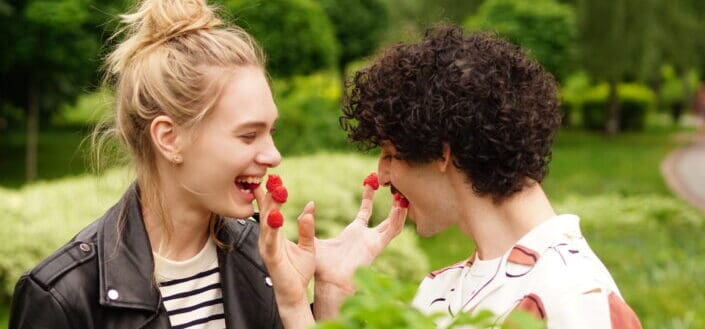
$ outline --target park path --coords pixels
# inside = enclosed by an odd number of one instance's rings
[[[661,164],[661,171],[666,182],[670,189],[677,195],[695,207],[705,213],[705,138],[700,138],[692,143],[675,150],[670,153]]]

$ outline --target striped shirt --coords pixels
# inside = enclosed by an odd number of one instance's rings
[[[219,270],[217,258],[216,245],[209,239],[203,249],[196,256],[184,261],[173,261],[154,253],[156,272],[163,303],[167,311],[173,329],[225,329],[225,320]]]

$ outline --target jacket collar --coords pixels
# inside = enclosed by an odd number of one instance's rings
[[[141,309],[156,312],[159,308],[160,302],[160,294],[154,279],[154,264],[150,244],[142,218],[139,197],[139,188],[134,182],[125,193],[120,201],[105,214],[98,230],[97,242],[99,262],[99,301],[100,305]]]

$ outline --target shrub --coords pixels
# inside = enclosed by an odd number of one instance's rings
[[[561,110],[563,114],[562,124],[565,126],[570,126],[576,122],[576,114],[578,114],[582,105],[582,95],[590,89],[590,80],[588,75],[582,72],[572,74],[566,78],[560,90],[561,104]]]
[[[630,131],[640,131],[644,129],[647,112],[654,106],[654,95],[652,91],[643,85],[626,83],[618,85],[618,94],[620,110],[619,118],[620,122],[620,130]],[[582,103],[582,112],[583,124],[585,128],[593,130],[599,130],[604,129],[607,121],[608,101],[608,96],[609,90],[607,84],[601,84],[594,87],[583,96]]]
[[[341,0],[319,0],[323,8],[330,19],[334,26],[336,37],[341,47],[341,54],[339,64],[339,70],[344,71],[347,64],[370,54],[375,50],[382,37],[382,34],[387,27],[388,23],[389,10],[383,1],[377,0],[359,0],[355,1]]]
[[[335,68],[339,57],[339,48],[332,25],[319,3],[313,0],[263,0],[259,1],[237,0],[222,0],[225,6],[232,14],[237,24],[253,35],[258,42],[263,46],[267,59],[267,68],[276,77],[283,77],[302,74],[309,74],[318,70],[328,68]]]
[[[113,108],[114,98],[112,93],[108,90],[100,90],[93,92],[79,95],[74,105],[63,104],[59,109],[58,112],[54,114],[51,120],[52,125],[57,126],[91,126],[97,123],[111,112]]]
[[[587,196],[569,195],[555,206],[558,211],[580,214],[583,233],[596,253],[610,271],[626,300],[640,318],[644,328],[705,328],[705,317],[695,311],[705,306],[705,296],[700,292],[705,284],[705,259],[701,256],[705,246],[705,241],[701,237],[704,216],[674,197],[655,194],[625,196],[617,193],[606,193],[598,196]]]
[[[466,19],[464,27],[486,29],[495,31],[512,42],[528,49],[530,54],[561,81],[566,76],[572,65],[571,58],[577,35],[577,29],[574,9],[569,5],[552,0],[527,1],[519,0],[488,0],[483,2],[478,9],[477,14]]]
[[[340,84],[338,76],[329,72],[323,72],[308,76],[297,76],[284,80],[275,80],[273,84],[274,97],[279,109],[280,117],[277,124],[278,129],[275,135],[275,141],[277,146],[283,154],[293,154],[310,153],[321,150],[345,150],[353,147],[347,143],[345,133],[339,126],[338,119],[341,114],[340,107]]]
[[[415,293],[417,284],[382,275],[366,269],[360,269],[356,275],[355,280],[358,290],[356,294],[345,301],[338,319],[317,324],[316,329],[377,329],[398,328],[417,329],[436,328],[435,319],[443,314],[426,315],[411,306],[411,301]],[[521,312],[511,313],[508,321],[500,326],[496,325],[494,315],[488,311],[481,311],[474,315],[462,313],[453,318],[452,322],[443,328],[493,328],[534,329],[545,328],[544,324],[527,313]]]
[[[125,169],[114,169],[99,178],[92,176],[84,176],[28,185],[16,191],[0,189],[0,211],[3,215],[3,228],[0,232],[0,278],[0,304],[7,302],[20,275],[65,243],[83,227],[101,215],[116,202],[132,179]],[[291,239],[296,236],[296,217],[307,201],[312,200],[316,202],[317,236],[324,237],[335,235],[355,217],[361,198],[363,178],[375,168],[374,158],[357,155],[321,155],[288,158],[274,171],[282,176],[290,192],[289,202],[283,208],[286,220],[284,231]],[[419,281],[429,270],[425,254],[418,248],[416,235],[406,230],[380,257],[374,266],[396,277]],[[385,218],[390,205],[391,195],[380,189],[376,198],[373,219],[379,220]]]

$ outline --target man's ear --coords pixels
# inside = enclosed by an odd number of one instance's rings
[[[153,119],[150,125],[150,134],[152,142],[158,153],[164,157],[168,161],[177,164],[181,163],[183,160],[180,153],[180,141],[178,127],[174,121],[169,116],[161,115]]]
[[[441,172],[446,172],[452,165],[452,156],[450,146],[448,143],[444,143],[442,152],[442,156],[443,158],[438,160],[437,162],[438,168]]]

